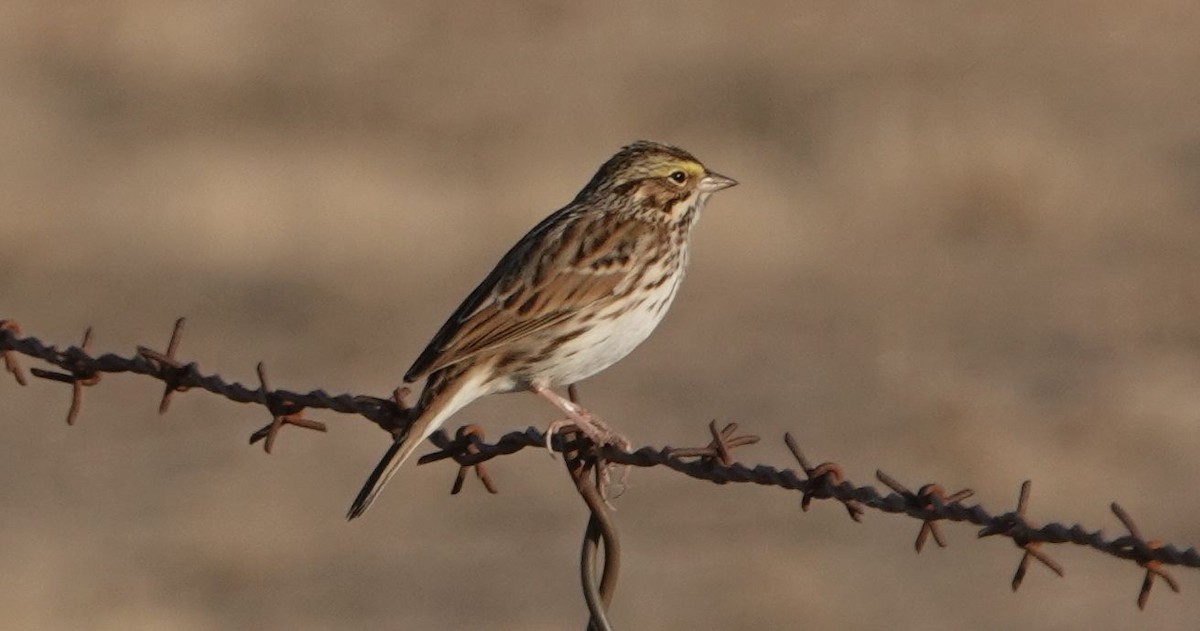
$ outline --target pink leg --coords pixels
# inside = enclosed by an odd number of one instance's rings
[[[616,445],[627,451],[630,449],[630,444],[626,439],[615,432],[596,416],[577,404],[561,396],[543,384],[534,384],[531,388],[533,392],[544,398],[567,415],[567,419],[551,423],[546,432],[546,445],[552,456],[551,441],[554,434],[567,427],[574,427],[585,434],[591,441],[600,446],[611,444]]]
[[[578,404],[557,394],[543,384],[534,384],[533,391],[549,401],[567,415],[568,419],[554,422],[546,429],[546,449],[553,460],[552,437],[563,428],[575,428],[582,432],[597,446],[612,444],[627,452],[632,451],[632,445],[627,439],[614,431],[596,416]],[[612,510],[617,510],[609,501],[608,490],[611,485],[611,464],[604,461],[598,463],[598,487],[604,503]],[[620,475],[618,496],[622,494],[627,487],[627,480],[630,467],[624,466]]]

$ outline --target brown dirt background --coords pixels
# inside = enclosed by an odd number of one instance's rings
[[[452,308],[518,236],[572,195],[619,145],[644,137],[677,143],[744,184],[715,198],[698,228],[690,278],[670,317],[643,349],[582,388],[587,403],[641,444],[702,444],[707,420],[737,421],[768,440],[739,454],[749,462],[787,463],[781,433],[792,430],[815,460],[837,459],[862,483],[879,467],[907,482],[970,486],[995,511],[1012,504],[1021,479],[1035,480],[1031,515],[1120,531],[1107,503],[1120,500],[1150,535],[1191,546],[1200,536],[1200,5],[1185,2],[925,3],[458,4],[395,2],[129,2],[109,4],[9,2],[0,11],[0,312],[49,342],[72,344],[91,323],[100,350],[130,352],[136,343],[163,346],[174,317],[191,318],[181,352],[204,368],[252,384],[254,362],[264,360],[277,387],[386,394]],[[329,435],[286,432],[270,458],[243,443],[265,413],[196,393],[181,395],[165,420],[155,417],[156,384],[113,376],[89,394],[78,427],[62,424],[68,394],[60,384],[0,382],[5,433],[0,455],[0,626],[15,629],[574,629],[584,624],[575,566],[584,513],[558,463],[530,451],[492,466],[503,493],[448,497],[452,466],[409,467],[365,520],[347,525],[341,515],[386,442],[369,423],[328,415]],[[1068,570],[1064,581],[1035,566],[1016,596],[1007,587],[1018,556],[1010,544],[949,526],[950,549],[913,555],[914,521],[873,513],[854,526],[835,504],[800,513],[795,496],[763,488],[716,487],[657,471],[639,471],[618,506],[626,557],[613,617],[619,629],[1184,629],[1200,617],[1196,572],[1180,571],[1182,598],[1159,587],[1144,614],[1133,606],[1141,575],[1130,565],[1072,548],[1052,551]],[[530,396],[482,400],[459,417],[499,432],[553,420],[549,408]]]

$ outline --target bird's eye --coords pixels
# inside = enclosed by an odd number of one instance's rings
[[[684,171],[676,170],[669,175],[670,179],[677,184],[683,184],[687,179],[687,175]]]

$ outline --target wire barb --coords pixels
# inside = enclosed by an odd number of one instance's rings
[[[322,432],[327,432],[326,424],[302,417],[302,413],[305,407],[286,400],[270,388],[264,363],[260,362],[257,365],[257,372],[261,387],[262,397],[261,403],[265,405],[273,416],[271,423],[254,432],[249,439],[249,443],[253,444],[265,438],[264,451],[270,455],[276,437],[284,425],[291,425]]]
[[[785,433],[784,438],[785,443],[789,450],[800,465],[807,478],[809,483],[803,492],[801,502],[801,507],[806,513],[813,499],[827,499],[835,496],[830,489],[843,483],[844,475],[841,465],[831,462],[825,462],[813,467],[802,452],[793,436],[789,433]],[[838,498],[843,504],[850,518],[856,522],[861,522],[864,510],[861,504],[857,500]]]
[[[1181,589],[1177,581],[1164,568],[1162,562],[1142,553],[1137,544],[1144,541],[1144,551],[1149,552],[1163,548],[1163,542],[1157,539],[1146,541],[1130,515],[1118,503],[1114,502],[1109,507],[1127,529],[1133,539],[1130,549],[1140,556],[1134,558],[1138,564],[1146,570],[1137,601],[1138,608],[1144,610],[1156,578],[1162,578],[1175,593],[1179,593]]]
[[[975,493],[969,489],[963,489],[947,497],[943,488],[936,484],[925,484],[915,494],[902,484],[881,470],[876,470],[876,478],[904,498],[907,504],[917,511],[941,511],[946,504],[956,504],[970,497]],[[942,548],[946,548],[947,544],[938,526],[937,522],[944,518],[934,516],[923,520],[921,528],[914,543],[915,550],[919,555],[930,536]]]
[[[470,424],[459,427],[453,440],[448,439],[443,431],[438,431],[439,436],[432,441],[440,447],[439,451],[424,455],[418,459],[418,464],[423,465],[449,458],[457,460],[478,455],[480,451],[479,446],[484,440],[484,432],[478,425]],[[490,494],[497,494],[498,491],[483,461],[472,464],[460,464],[450,495],[460,494],[469,470],[474,470],[476,476]]]
[[[0,354],[3,358],[6,371],[13,375],[18,384],[22,386],[27,386],[27,381],[23,371],[17,359],[17,353],[6,347],[4,351]],[[18,337],[21,335],[21,329],[19,325],[16,321],[8,319],[0,319],[0,336],[6,339],[11,336]]]
[[[1032,482],[1026,479],[1021,486],[1016,511],[1002,516],[996,523],[987,526],[978,533],[979,538],[997,535],[1005,535],[1011,538],[1014,544],[1023,549],[1024,553],[1011,582],[1011,587],[1014,592],[1018,590],[1024,579],[1030,562],[1035,559],[1061,577],[1066,576],[1063,567],[1040,549],[1045,540],[1033,539],[1029,534],[1034,528],[1025,518]]]
[[[731,466],[734,462],[730,454],[733,449],[743,446],[755,444],[760,441],[760,437],[755,435],[737,435],[738,423],[730,423],[719,430],[714,419],[707,425],[712,439],[708,446],[696,448],[673,448],[669,450],[671,457],[680,458],[697,458],[706,463],[713,462],[725,467]]]
[[[72,399],[66,418],[67,425],[74,425],[82,405],[83,388],[97,384],[100,380],[102,375],[94,366],[88,351],[91,345],[93,328],[89,326],[85,330],[81,346],[69,348],[64,354],[69,358],[69,363],[59,366],[70,372],[64,373],[48,371],[37,368],[30,369],[33,375],[40,378],[70,384],[72,388]]]
[[[186,319],[181,317],[176,320],[165,354],[144,346],[138,346],[137,351],[140,356],[155,364],[163,376],[165,385],[158,409],[159,415],[164,415],[168,410],[172,395],[176,392],[182,392],[191,388],[182,384],[187,377],[196,372],[195,362],[184,365],[177,361],[175,357],[182,335]]]

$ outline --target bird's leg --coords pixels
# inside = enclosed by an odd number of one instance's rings
[[[557,421],[549,426],[546,432],[546,448],[552,459],[554,455],[551,442],[553,435],[561,429],[568,427],[574,427],[588,435],[595,445],[614,444],[626,452],[632,451],[632,445],[626,438],[618,434],[597,417],[583,408],[580,404],[576,388],[573,384],[568,387],[569,400],[565,400],[547,387],[535,391],[569,414],[573,411],[579,413],[601,430],[596,436],[586,431],[587,425],[580,425],[570,420]],[[598,458],[595,464],[596,486],[605,505],[611,510],[616,510],[609,500],[608,490],[611,484],[611,469],[613,465],[606,460]],[[626,465],[622,467],[618,491],[614,497],[622,495],[627,487],[626,483],[630,467]]]
[[[609,500],[609,490],[612,483],[611,477],[612,463],[602,460],[598,460],[596,470],[596,483],[601,497],[606,505],[612,510],[616,510]],[[632,467],[623,464],[617,492],[614,498],[621,496],[627,488],[627,481],[629,473]],[[581,404],[576,384],[568,385],[568,399],[577,405]],[[627,439],[622,438],[625,444],[621,447],[627,452],[631,451],[632,447]]]
[[[550,449],[553,435],[566,427],[575,427],[598,446],[613,444],[628,452],[632,446],[629,441],[614,431],[597,416],[575,403],[563,397],[544,385],[536,384],[530,388],[533,392],[544,398],[567,415],[567,419],[551,423],[546,432],[547,449]]]

